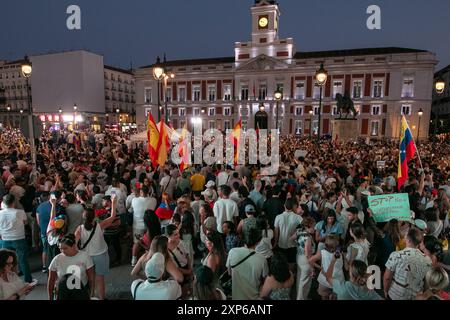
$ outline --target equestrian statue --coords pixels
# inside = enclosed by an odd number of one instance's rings
[[[337,113],[339,114],[339,118],[342,119],[342,116],[345,112],[345,119],[347,119],[350,113],[350,111],[353,115],[353,119],[355,119],[356,115],[356,111],[354,107],[354,104],[348,93],[345,93],[344,97],[342,94],[338,93],[337,95],[336,93],[337,109]]]

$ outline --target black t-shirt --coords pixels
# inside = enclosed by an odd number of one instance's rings
[[[263,210],[265,214],[268,219],[268,222],[272,229],[273,227],[274,229],[274,223],[276,216],[283,213],[284,211],[284,205],[281,199],[276,197],[273,197],[268,199],[264,202],[263,209]]]

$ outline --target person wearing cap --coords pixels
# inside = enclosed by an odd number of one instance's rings
[[[204,198],[205,202],[210,205],[211,208],[214,208],[214,204],[215,202],[213,201],[214,195],[211,189],[206,189],[200,193]]]
[[[165,272],[165,256],[157,251],[145,265],[145,274],[148,280],[134,280],[131,286],[131,292],[134,300],[176,300],[180,298],[182,293],[181,286],[174,279],[162,280],[162,278]]]
[[[206,187],[206,190],[210,190],[212,194],[212,199],[210,196],[210,198],[213,202],[217,201],[218,197],[218,195],[215,189],[214,190],[215,184],[215,182],[211,180],[209,181],[208,181],[205,187]]]
[[[237,228],[237,232],[244,241],[246,236],[247,238],[250,227],[251,228],[256,228],[256,217],[257,215],[256,210],[254,206],[250,204],[245,205],[245,210],[246,218],[241,220]]]

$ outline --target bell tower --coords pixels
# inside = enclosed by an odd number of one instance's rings
[[[251,41],[245,42],[235,42],[235,58],[237,67],[249,60],[257,57],[263,55],[284,61],[285,63],[292,64],[295,52],[295,48],[293,38],[279,39],[279,23],[280,13],[278,3],[273,0],[255,0],[255,4],[251,7],[252,23],[252,36]]]
[[[278,32],[280,12],[276,1],[262,0],[255,0],[255,4],[251,7],[252,17],[252,43],[256,44],[263,43],[271,43],[278,39]]]

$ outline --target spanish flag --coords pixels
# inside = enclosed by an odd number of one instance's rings
[[[239,156],[239,148],[241,137],[241,135],[242,123],[241,118],[238,123],[236,125],[232,132],[231,140],[234,147],[234,166],[236,166],[238,162]]]
[[[159,132],[156,126],[156,124],[152,115],[150,111],[148,114],[147,131],[148,145],[149,157],[151,161],[154,168],[156,168],[157,164],[158,156],[157,149],[159,137]]]
[[[188,145],[189,141],[187,141],[188,132],[187,131],[187,123],[185,123],[184,127],[183,127],[180,139],[181,141],[179,149],[179,155],[181,159],[180,166],[180,171],[183,172],[190,164],[190,155]]]
[[[398,189],[399,191],[408,179],[408,161],[414,158],[415,153],[417,149],[413,138],[412,133],[408,125],[406,118],[402,116],[401,124],[400,143],[399,153],[398,172]]]
[[[157,150],[157,164],[158,164],[162,167],[166,163],[168,156],[170,146],[168,132],[166,126],[163,122],[161,122],[159,128],[160,129],[159,133],[159,137],[156,150]]]

